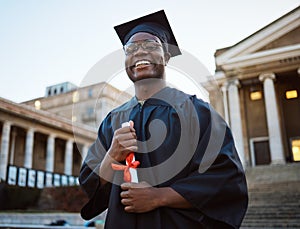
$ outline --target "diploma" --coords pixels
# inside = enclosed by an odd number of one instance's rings
[[[126,165],[129,166],[130,178],[131,176],[131,182],[139,183],[138,182],[137,169],[133,167],[130,166],[131,163],[132,165],[135,161],[135,157],[133,153],[132,153],[128,155],[126,159]],[[130,126],[130,123],[128,122],[126,122],[122,124],[122,127]]]

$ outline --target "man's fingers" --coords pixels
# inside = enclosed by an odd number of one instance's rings
[[[124,139],[129,138],[136,138],[136,134],[134,129],[132,130],[131,131],[130,127],[124,127],[122,128],[121,128],[115,131],[115,136],[118,136]]]
[[[131,139],[129,140],[125,140],[122,142],[119,143],[125,148],[128,148],[132,146],[137,146],[137,140],[135,139]]]
[[[132,188],[133,183],[129,182],[127,182],[122,184],[121,185],[121,189],[123,190],[127,190],[131,188]]]
[[[124,209],[126,212],[130,212],[128,213],[133,212],[131,213],[135,212],[134,209],[134,207],[130,205],[127,206],[126,205]]]
[[[131,128],[134,128],[134,123],[131,119],[129,122]]]
[[[121,198],[129,198],[130,196],[129,192],[128,191],[124,191],[120,193]]]
[[[132,182],[128,182],[121,184],[121,189],[123,190],[127,190],[137,188],[147,188],[152,187],[151,185],[144,181],[138,183]]]

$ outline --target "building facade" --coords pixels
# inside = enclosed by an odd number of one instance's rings
[[[232,130],[240,157],[245,166],[252,166],[274,164],[282,164],[300,161],[300,39],[300,6],[270,24],[234,45],[230,47],[219,49],[215,52],[216,70],[214,78],[219,87],[217,91],[209,82],[202,84],[210,93],[210,100],[213,106],[222,114]],[[12,185],[35,187],[42,188],[46,186],[73,185],[76,181],[82,161],[90,145],[96,138],[99,125],[108,112],[131,98],[130,94],[118,90],[105,82],[80,88],[68,82],[47,87],[45,97],[39,98],[19,104],[0,98],[0,180]],[[223,102],[216,98],[222,90]]]
[[[22,103],[34,107],[38,110],[43,110],[64,117],[73,122],[85,124],[98,129],[101,122],[108,113],[110,111],[114,108],[128,101],[132,97],[130,94],[121,91],[107,83],[103,82],[83,87],[76,87],[67,81],[65,83],[53,85],[46,88],[46,97],[38,98]],[[55,95],[50,93],[56,90]],[[70,88],[64,91],[63,88]],[[58,91],[63,91],[63,93],[58,93]]]
[[[16,103],[0,98],[0,142],[1,146],[0,159],[0,179],[12,185],[35,187],[41,188],[47,186],[73,185],[77,183],[76,178],[78,176],[83,157],[87,152],[89,146],[94,140],[96,136],[94,129],[82,124],[81,125],[75,124],[65,118],[56,115],[49,112],[37,110],[29,106]],[[76,133],[76,140],[74,137]]]
[[[1,149],[0,156],[0,181],[4,181],[10,185],[15,185],[23,187],[34,187],[41,188],[46,187],[78,184],[77,176],[78,177],[82,161],[86,154],[90,145],[95,141],[99,124],[109,111],[129,99],[130,95],[122,92],[111,86],[105,83],[101,83],[80,88],[67,82],[47,87],[45,97],[39,98],[19,104],[0,98],[0,145]]]
[[[222,90],[224,108],[219,110],[231,127],[234,135],[239,153],[244,165],[249,166],[253,166],[267,164],[282,164],[300,161],[300,124],[299,120],[300,114],[300,6],[241,41],[233,46],[217,50],[215,54],[216,72],[214,77]]]

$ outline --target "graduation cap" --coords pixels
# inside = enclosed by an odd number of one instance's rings
[[[179,48],[176,40],[169,23],[164,10],[160,10],[160,11],[141,17],[114,27],[114,28],[120,39],[123,45],[124,46],[133,34],[140,32],[146,32],[158,37],[162,43],[167,44],[167,48],[172,57],[182,54]]]

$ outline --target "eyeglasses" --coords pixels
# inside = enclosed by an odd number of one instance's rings
[[[144,40],[146,41],[139,42],[135,42],[129,43],[125,45],[124,46],[125,55],[129,55],[133,54],[138,51],[138,50],[141,46],[143,50],[149,52],[154,51],[161,47],[162,47],[162,45],[155,41],[151,40]]]

